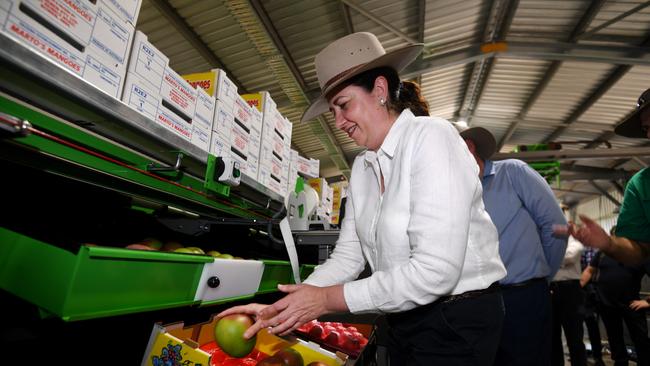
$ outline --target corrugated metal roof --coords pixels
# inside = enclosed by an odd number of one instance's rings
[[[351,31],[366,31],[375,33],[388,51],[413,42],[426,43],[422,59],[409,70],[411,76],[417,76],[432,114],[451,120],[467,117],[471,125],[488,128],[502,145],[501,152],[508,152],[517,145],[540,143],[549,140],[570,142],[563,147],[571,151],[605,145],[583,141],[607,140],[613,149],[647,146],[647,141],[623,138],[613,134],[613,127],[633,110],[637,96],[650,85],[650,63],[647,58],[650,35],[650,6],[644,1],[531,0],[438,0],[416,1],[362,0],[249,0],[171,0],[144,0],[137,27],[148,35],[151,42],[170,58],[170,64],[179,73],[200,72],[222,65],[243,91],[269,90],[283,114],[293,122],[292,144],[303,156],[321,159],[321,174],[333,177],[348,168],[360,148],[335,126],[331,115],[326,114],[322,120],[301,124],[297,123],[308,100],[318,95],[318,84],[313,63],[314,56],[329,43]],[[573,165],[635,170],[649,161],[647,156],[640,159],[583,159],[570,161]],[[492,41],[505,43],[507,50],[502,53],[483,53],[475,46]],[[598,193],[590,183],[566,181],[561,186]],[[585,194],[573,194],[558,190],[558,195],[570,201],[586,198]],[[593,178],[607,184],[606,180],[594,172]]]

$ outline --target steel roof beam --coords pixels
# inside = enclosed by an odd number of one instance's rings
[[[574,190],[551,187],[552,190],[555,191],[565,193],[572,193],[583,195],[587,195],[594,196],[599,194],[597,192],[583,191]]]
[[[629,178],[629,174],[619,171],[616,171],[608,173],[584,173],[566,174],[560,173],[560,180],[565,182],[572,181],[590,181],[599,180],[608,182],[613,180]]]
[[[552,141],[561,135],[566,130],[567,126],[573,123],[599,99],[629,71],[633,67],[630,65],[619,65],[611,71],[609,75],[571,114],[564,122],[565,126],[559,127],[550,135],[545,140],[545,142]],[[650,44],[650,36],[639,46],[642,49],[646,49]],[[636,57],[638,56],[637,52],[630,52],[628,56]]]
[[[554,141],[557,138],[564,133],[568,126],[578,120],[578,118],[590,108],[614,85],[631,69],[631,66],[627,65],[623,66],[617,66],[597,88],[569,115],[565,121],[563,121],[564,126],[559,127],[544,140],[544,142]]]
[[[229,78],[237,85],[239,90],[246,94],[246,89],[240,81],[235,76],[203,41],[200,37],[187,23],[169,3],[168,1],[162,0],[150,0],[151,4],[155,6],[158,10],[200,55],[214,68],[219,68],[225,71]]]
[[[351,8],[357,11],[371,20],[382,26],[386,29],[400,38],[405,40],[410,43],[418,43],[417,40],[407,35],[396,28],[390,24],[390,22],[385,21],[378,16],[366,9],[361,6],[356,4],[350,0],[340,0],[344,3]]]
[[[639,5],[603,23],[598,26],[593,28],[588,31],[584,32],[577,36],[577,40],[583,40],[590,37],[590,36],[607,27],[633,14],[649,6],[650,6],[650,1],[646,1],[646,2]]]
[[[639,65],[650,66],[650,59],[646,56],[650,54],[650,47],[631,47],[583,45],[560,43],[528,42],[507,42],[503,45],[508,48],[504,51],[482,51],[482,44],[475,44],[445,52],[440,52],[432,56],[414,62],[401,73],[404,78],[413,78],[420,74],[455,65],[473,62],[492,57],[519,58],[527,58],[539,60],[562,60],[604,63],[611,63],[621,65]],[[633,52],[635,56],[623,56],[622,52]]]
[[[295,84],[285,80],[281,85],[289,97],[293,105],[298,108],[304,107],[310,100],[305,92],[306,88],[306,84],[299,70],[262,4],[259,0],[250,0],[251,6],[261,23],[263,28],[278,52],[280,53],[282,60],[278,60],[273,54],[265,55],[267,62],[271,61],[275,64],[279,63],[284,65],[293,77]],[[320,141],[323,147],[327,152],[330,158],[341,172],[349,178],[351,168],[330,127],[324,117],[320,116],[314,120],[318,123],[309,122],[309,126]],[[275,65],[279,68],[283,65]]]
[[[346,34],[349,34],[354,33],[354,27],[352,21],[351,15],[348,7],[344,2],[340,2],[340,8],[344,25],[346,30]]]
[[[482,95],[487,81],[494,65],[494,59],[490,57],[476,62],[466,87],[461,107],[458,113],[460,119],[464,119],[469,124]],[[484,43],[489,43],[503,41],[512,23],[513,18],[519,3],[519,0],[494,0],[491,9],[484,34]]]
[[[554,60],[548,67],[544,75],[541,79],[537,86],[533,91],[520,111],[515,121],[511,123],[505,133],[498,142],[496,151],[500,151],[503,146],[512,136],[519,125],[520,121],[524,119],[532,107],[558,71],[562,61]],[[568,42],[575,42],[578,34],[582,33],[589,25],[593,20],[604,4],[606,0],[601,0],[597,1],[593,1],[587,10],[583,15],[574,28],[568,38]]]
[[[616,189],[618,193],[622,196],[624,195],[624,188],[618,181],[614,180],[610,181],[610,182],[615,189]]]
[[[286,46],[277,31],[263,6],[259,0],[249,0],[252,6],[261,22],[277,49],[283,57],[284,61],[293,75],[302,90],[306,90],[306,83],[293,58],[288,51]]]
[[[527,161],[562,160],[598,159],[609,159],[639,156],[650,156],[650,147],[646,146],[642,147],[637,147],[610,149],[573,150],[557,150],[535,151],[528,151],[513,153],[496,153],[491,160],[500,160],[512,158]]]
[[[620,207],[621,203],[610,194],[607,190],[603,188],[595,182],[590,180],[590,184],[596,188],[600,193],[612,202],[618,207]]]

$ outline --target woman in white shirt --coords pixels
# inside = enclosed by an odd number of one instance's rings
[[[278,286],[287,295],[272,305],[253,304],[235,307],[222,312],[219,316],[240,312],[255,314],[256,322],[244,335],[250,337],[263,327],[269,327],[273,333],[285,334],[305,323],[324,314],[342,312],[362,313],[367,312],[387,313],[391,339],[389,350],[392,365],[491,365],[496,352],[503,316],[502,298],[497,283],[507,273],[498,255],[497,232],[484,208],[478,166],[454,127],[447,120],[428,116],[428,110],[415,83],[400,82],[398,72],[415,59],[422,49],[422,45],[412,45],[387,53],[375,36],[369,33],[355,33],[334,41],[316,56],[315,65],[322,93],[304,113],[302,121],[307,121],[329,110],[335,117],[336,125],[358,144],[368,149],[354,160],[340,235],[331,257],[311,274],[303,284]],[[357,280],[366,263],[372,268],[372,276]]]

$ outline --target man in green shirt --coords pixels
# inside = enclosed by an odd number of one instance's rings
[[[617,222],[616,235],[610,235],[606,232],[595,222],[584,215],[580,215],[581,225],[571,223],[565,228],[557,228],[556,233],[569,233],[584,244],[601,250],[610,256],[624,263],[637,263],[650,258],[650,168],[645,168],[633,176],[627,185]],[[615,128],[615,133],[624,136],[634,138],[650,138],[650,88],[639,97],[636,111]]]

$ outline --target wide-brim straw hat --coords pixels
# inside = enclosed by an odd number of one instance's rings
[[[650,107],[650,89],[648,89],[642,93],[637,102],[637,109],[629,116],[615,127],[615,133],[622,136],[634,138],[647,138],[647,134],[643,131],[640,118],[643,111]]]
[[[315,57],[315,65],[319,83],[322,92],[309,106],[302,115],[301,122],[308,121],[328,111],[328,103],[325,96],[343,82],[366,71],[379,67],[393,67],[398,73],[416,59],[423,49],[423,44],[412,44],[387,53],[375,35],[367,32],[358,32],[343,37],[331,43]]]
[[[453,123],[463,139],[468,139],[474,141],[477,151],[478,156],[482,159],[485,160],[489,159],[496,151],[496,147],[497,145],[496,140],[492,133],[483,127],[469,127],[461,123]]]

